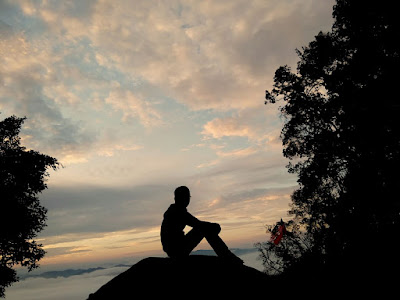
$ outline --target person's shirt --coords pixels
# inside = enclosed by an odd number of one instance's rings
[[[184,235],[184,230],[185,226],[194,227],[200,223],[200,221],[188,212],[185,207],[181,207],[175,204],[171,204],[170,206],[164,214],[164,218],[161,227],[161,241],[164,249],[168,248],[175,245],[170,245],[173,243],[179,243],[183,239]]]

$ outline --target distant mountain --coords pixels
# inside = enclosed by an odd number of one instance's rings
[[[32,275],[28,274],[20,275],[20,279],[33,278],[37,277],[48,278],[53,278],[62,277],[66,278],[71,276],[80,275],[87,273],[90,273],[98,270],[102,270],[106,268],[98,267],[97,268],[81,269],[70,269],[58,271],[49,271],[41,273],[42,274]]]
[[[216,256],[216,253],[212,250],[196,250],[191,253],[191,255],[197,255],[212,256]]]
[[[246,249],[238,248],[232,248],[234,249],[230,249],[235,255],[239,256],[244,255],[250,253],[256,252],[259,250],[256,248],[244,248]]]
[[[256,248],[234,248],[229,250],[231,250],[235,255],[239,256],[258,251]],[[191,253],[191,255],[201,255],[212,256],[216,256],[216,253],[212,250],[196,250]]]
[[[119,264],[117,265],[113,266],[115,267],[130,267],[133,265]]]

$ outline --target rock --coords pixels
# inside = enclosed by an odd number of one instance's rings
[[[268,289],[274,283],[269,276],[253,268],[244,265],[229,263],[218,257],[197,255],[194,255],[182,260],[175,260],[170,258],[150,257],[142,260],[126,271],[120,274],[101,287],[99,290],[89,296],[89,300],[108,299],[154,299],[160,297],[168,297],[165,299],[188,299],[193,298],[206,297],[211,299],[232,297],[236,298],[240,295],[252,296],[269,294]]]

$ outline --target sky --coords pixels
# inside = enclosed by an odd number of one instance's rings
[[[183,185],[188,186],[192,196],[189,211],[199,219],[219,223],[222,228],[221,236],[230,247],[251,247],[254,243],[266,240],[265,225],[288,218],[290,195],[297,185],[295,175],[288,174],[279,136],[284,120],[279,113],[279,105],[264,105],[265,90],[272,88],[274,72],[281,65],[296,67],[297,58],[295,50],[307,45],[319,31],[329,31],[332,25],[332,0],[139,1],[102,0],[70,1],[0,0],[0,119],[13,115],[27,118],[21,131],[22,145],[57,158],[64,168],[49,172],[48,189],[40,195],[41,202],[48,210],[47,227],[36,238],[48,253],[41,261],[42,266],[80,264],[115,260],[138,256],[163,255],[159,235],[163,213],[173,201],[174,188]],[[198,247],[208,249],[204,242]]]

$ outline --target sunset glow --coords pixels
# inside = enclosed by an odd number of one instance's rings
[[[200,219],[222,224],[221,236],[230,247],[248,247],[267,238],[264,225],[286,218],[291,193],[297,185],[295,176],[288,174],[279,136],[283,124],[277,107],[264,105],[264,91],[271,88],[275,69],[284,64],[295,66],[296,60],[295,48],[300,48],[320,31],[332,27],[332,1],[305,0],[287,1],[57,1],[0,1],[0,110],[2,119],[13,114],[27,117],[21,136],[23,145],[57,158],[65,167],[50,173],[47,190],[41,195],[42,203],[48,210],[48,226],[37,238],[47,252],[41,264],[63,264],[106,260],[121,257],[163,255],[159,235],[163,213],[173,201],[173,190],[183,184],[190,188],[192,196],[189,211]],[[199,248],[209,247],[202,242]]]

